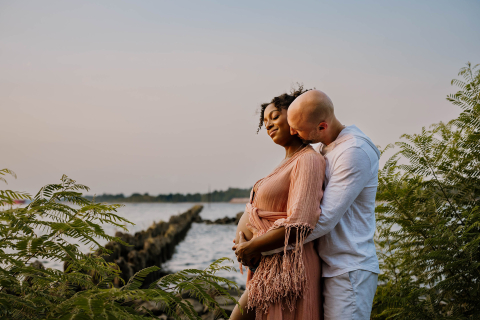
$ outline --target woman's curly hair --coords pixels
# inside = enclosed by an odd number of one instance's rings
[[[273,103],[278,110],[283,109],[287,109],[290,105],[297,97],[311,89],[304,90],[304,86],[302,84],[298,84],[298,89],[292,88],[290,94],[286,93],[279,96],[273,98],[270,102],[261,104],[260,111],[260,118],[259,125],[257,130],[257,134],[261,129],[264,124],[264,113],[267,106]]]

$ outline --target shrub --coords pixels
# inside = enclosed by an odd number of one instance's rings
[[[139,319],[152,318],[146,309],[141,310],[132,302],[137,300],[157,302],[163,306],[168,314],[176,318],[200,319],[189,302],[182,299],[181,294],[187,290],[209,308],[218,309],[226,315],[214,299],[214,295],[224,295],[236,303],[226,288],[236,287],[235,282],[214,275],[220,270],[233,270],[233,268],[222,264],[226,259],[220,259],[213,263],[205,270],[190,269],[166,276],[155,282],[147,289],[140,289],[142,282],[149,273],[160,269],[155,265],[140,271],[118,289],[114,285],[114,281],[120,281],[118,267],[113,263],[106,263],[102,256],[93,252],[110,253],[107,249],[101,245],[99,241],[122,241],[105,233],[102,225],[109,224],[125,230],[124,224],[131,223],[115,213],[121,205],[96,203],[83,197],[81,191],[88,191],[88,187],[78,184],[64,175],[59,184],[51,184],[43,187],[33,199],[28,194],[7,190],[0,190],[0,204],[6,205],[0,213],[0,319]],[[35,259],[68,262],[66,271],[61,271],[42,267],[41,264],[32,263]],[[14,208],[13,204],[15,199],[32,199],[31,203],[24,208]],[[92,251],[88,253],[81,252],[77,243],[89,245]],[[11,171],[3,168],[0,172],[0,180],[6,182],[4,175],[9,174],[16,175]]]
[[[480,123],[480,72],[477,66],[472,67],[469,62],[459,73],[466,81],[452,80],[460,89],[456,94],[449,95],[447,99],[463,109],[459,117],[447,123],[434,124],[429,130],[423,128],[421,134],[403,135],[404,141],[395,144],[399,149],[379,172],[379,187],[376,200],[380,203],[376,208],[379,234],[378,240],[382,273],[379,278],[379,285],[375,299],[372,317],[378,319],[480,319],[480,311]]]

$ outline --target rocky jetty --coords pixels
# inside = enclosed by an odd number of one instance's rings
[[[193,222],[211,224],[237,224],[244,212],[240,212],[233,218],[227,217],[215,220],[203,220],[199,215],[204,206],[195,205],[187,211],[181,214],[170,217],[168,222],[161,221],[153,224],[146,230],[138,232],[133,235],[126,233],[118,232],[114,235],[129,245],[123,245],[116,242],[108,242],[105,247],[113,252],[103,258],[108,262],[114,262],[121,272],[121,276],[126,283],[136,272],[153,265],[159,266],[171,258],[174,252],[175,246],[184,239]],[[200,302],[197,298],[187,291],[181,294],[181,298],[191,303],[201,320],[225,320],[219,311],[211,310]],[[140,311],[146,309],[158,319],[169,320],[175,319],[165,314],[165,308],[161,304],[150,301],[132,300],[132,307]],[[223,296],[213,297],[229,317],[235,306],[234,302]],[[153,282],[167,273],[160,271],[156,273],[151,273],[145,280],[142,287],[146,288]],[[244,291],[232,289],[228,292],[238,300]],[[37,261],[30,265],[38,269],[44,268],[41,262]],[[117,278],[113,283],[117,287],[122,285]],[[68,262],[64,262],[64,271],[68,266]],[[85,290],[79,286],[76,290]]]
[[[226,217],[218,219],[212,221],[212,220],[205,219],[205,220],[200,217],[198,217],[198,218],[195,222],[199,223],[212,224],[219,224],[223,225],[228,224],[233,224],[237,225],[240,219],[244,212],[239,212],[235,217],[229,218],[231,217]]]
[[[109,255],[104,257],[107,262],[115,262],[120,268],[122,277],[126,282],[137,272],[147,267],[155,265],[159,266],[172,257],[176,245],[183,240],[192,223],[201,219],[199,215],[203,208],[201,205],[195,205],[187,211],[181,214],[170,217],[168,222],[161,221],[153,224],[146,230],[138,232],[133,235],[126,233],[118,232],[114,235],[119,238],[129,245],[127,246],[114,242],[109,242],[104,246],[113,252]],[[145,281],[144,286],[147,287],[151,282],[166,274],[161,271],[150,274]]]

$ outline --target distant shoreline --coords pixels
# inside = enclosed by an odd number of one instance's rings
[[[84,196],[91,201],[95,197],[95,202],[122,203],[198,203],[221,202],[231,202],[233,199],[233,203],[246,203],[245,199],[249,198],[250,193],[250,189],[229,188],[224,191],[218,191],[216,190],[212,192],[203,194],[198,193],[192,194],[182,194],[178,193],[174,194],[161,194],[157,196],[150,195],[147,193],[143,194],[135,193],[130,196],[126,197],[122,194],[113,195],[111,194],[105,194],[96,196],[88,195]]]

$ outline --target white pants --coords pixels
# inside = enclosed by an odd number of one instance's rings
[[[369,320],[372,308],[373,300],[377,286],[378,274],[363,270],[356,270],[333,277],[322,278],[323,284],[324,310],[324,320]]]

